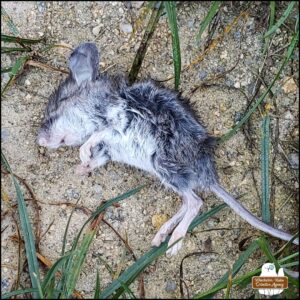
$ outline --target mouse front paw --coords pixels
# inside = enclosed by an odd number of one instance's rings
[[[88,143],[83,144],[80,148],[80,159],[83,165],[84,164],[88,164],[88,163],[91,159],[92,155],[91,150],[92,148],[90,144]]]
[[[81,164],[79,165],[77,165],[75,171],[76,174],[79,175],[83,176],[84,175],[88,175],[92,170],[90,166],[89,165]]]

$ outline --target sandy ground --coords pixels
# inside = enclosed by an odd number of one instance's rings
[[[74,170],[79,161],[78,149],[63,148],[53,151],[37,147],[36,136],[48,97],[65,75],[60,73],[33,67],[27,67],[1,100],[2,115],[1,132],[2,149],[15,173],[27,181],[40,203],[41,227],[43,233],[54,222],[40,243],[40,252],[53,262],[59,257],[64,230],[72,207],[66,204],[55,205],[63,202],[74,203],[80,198],[79,204],[92,210],[96,208],[100,200],[111,198],[143,183],[150,183],[140,193],[122,202],[119,208],[107,209],[106,218],[123,236],[127,234],[129,243],[138,258],[149,250],[151,241],[157,231],[155,219],[171,217],[180,208],[181,201],[178,196],[162,187],[158,181],[145,173],[127,166],[113,163],[95,171],[91,176],[82,178],[75,175]],[[218,136],[228,131],[239,119],[245,110],[251,97],[257,73],[264,60],[262,53],[262,35],[265,30],[268,5],[257,1],[250,5],[247,18],[241,18],[237,23],[200,62],[182,73],[181,90],[184,96],[189,96],[210,133]],[[22,37],[35,38],[45,35],[48,42],[65,43],[73,47],[84,41],[94,42],[101,50],[101,69],[109,67],[111,73],[129,71],[141,38],[146,21],[142,22],[131,38],[130,25],[136,26],[138,16],[143,10],[140,3],[133,1],[131,10],[124,2],[2,2],[3,6],[18,28]],[[184,263],[184,279],[191,294],[209,289],[227,270],[227,264],[232,265],[241,253],[237,246],[243,238],[259,233],[227,208],[198,228],[195,234],[186,237],[182,251],[174,258],[161,257],[147,269],[144,277],[146,298],[180,298],[179,283],[179,269],[182,258],[187,254],[198,251],[211,251],[219,253],[187,258]],[[299,140],[298,122],[299,118],[298,103],[298,59],[288,64],[273,90],[277,106],[277,112],[272,103],[271,134],[273,141],[275,121],[279,119],[279,132],[280,148],[275,164],[275,196],[273,202],[274,226],[295,233],[298,225],[298,155],[297,144]],[[261,115],[256,111],[247,127],[217,149],[216,158],[221,183],[235,196],[244,196],[239,200],[256,215],[260,217],[260,165]],[[108,286],[112,279],[99,257],[105,259],[115,271],[123,264],[123,268],[134,263],[128,253],[124,258],[125,247],[109,227],[103,224],[90,250],[80,279],[76,288],[86,297],[91,297],[95,286],[96,270],[100,270],[102,287]],[[139,74],[140,78],[166,79],[173,74],[171,41],[166,16],[162,16],[159,22]],[[210,3],[182,2],[178,9],[183,68],[196,58],[194,42],[201,21],[209,9]],[[9,213],[2,220],[2,291],[8,291],[15,280],[18,254],[17,245],[11,238],[17,230]],[[61,68],[67,68],[66,61],[69,53],[60,47],[42,54],[42,62]],[[242,3],[233,5],[227,3],[223,8],[216,36],[241,12]],[[283,57],[283,50],[270,57],[267,62],[268,69],[264,79],[266,84],[270,83]],[[275,35],[271,53],[287,44],[291,35],[289,27],[284,25]],[[76,210],[71,223],[69,241],[77,232],[87,217],[82,210]],[[8,176],[1,176],[1,186],[8,195],[12,204],[16,202],[14,189]],[[221,78],[212,80],[210,85],[191,91],[205,80],[229,70],[236,65],[234,69]],[[254,292],[250,287],[242,290],[233,289],[232,297],[248,298]],[[222,202],[212,195],[204,195],[205,199],[204,211]],[[241,273],[252,270],[261,256],[258,251],[242,269]],[[3,55],[2,62],[6,67],[16,59],[13,55]],[[285,83],[291,76],[293,81],[292,88],[286,89]],[[5,201],[1,206],[3,215],[9,209]],[[130,286],[138,297],[138,287],[136,282]],[[287,4],[279,4],[278,9],[280,15]],[[32,203],[28,202],[28,207],[34,221]],[[169,87],[173,87],[173,80],[164,83]],[[3,23],[3,33],[10,33]],[[275,241],[272,245],[278,247],[282,242]],[[31,198],[26,191],[25,197]]]

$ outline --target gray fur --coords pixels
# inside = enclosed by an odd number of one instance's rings
[[[110,77],[106,75],[98,75],[99,56],[96,45],[89,43],[79,45],[70,56],[70,75],[58,88],[50,98],[45,113],[43,124],[38,137],[38,144],[55,149],[61,145],[74,146],[82,145],[80,149],[80,156],[82,163],[78,168],[78,173],[86,173],[106,163],[110,160],[121,162],[147,171],[157,176],[164,185],[171,188],[184,198],[184,204],[181,210],[167,227],[160,230],[153,241],[154,246],[160,244],[169,232],[179,223],[173,234],[170,241],[174,242],[173,237],[184,236],[190,223],[199,210],[201,200],[192,190],[207,191],[212,190],[224,199],[225,195],[220,192],[212,154],[214,138],[210,137],[195,115],[186,101],[175,91],[158,86],[152,81],[139,82],[129,86],[125,79],[121,77]],[[273,228],[263,223],[258,228],[272,234]],[[290,239],[291,235],[280,236],[275,232],[275,236],[285,239]],[[169,254],[175,254],[179,247],[169,250]],[[233,208],[237,200],[226,202]],[[239,214],[244,218],[249,221],[245,215],[246,208]],[[199,205],[195,205],[195,199],[199,200]],[[252,215],[255,220],[260,221]],[[255,222],[250,223],[255,226]]]

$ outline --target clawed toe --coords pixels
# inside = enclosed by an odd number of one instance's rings
[[[182,247],[183,243],[183,241],[181,240],[179,241],[170,248],[168,249],[166,253],[167,257],[171,257],[172,256],[177,255],[177,254]],[[172,239],[171,239],[168,244],[169,247],[171,245],[175,242],[171,242]]]
[[[162,234],[158,232],[155,236],[151,243],[151,245],[155,247],[159,247],[161,244],[162,243],[164,242],[167,236],[167,235]]]

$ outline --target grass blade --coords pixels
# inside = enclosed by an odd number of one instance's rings
[[[23,44],[35,44],[46,41],[44,37],[39,39],[28,39],[12,36],[1,34],[1,41],[6,42],[10,42],[17,43],[22,45]]]
[[[89,248],[91,244],[95,234],[98,229],[98,227],[93,230],[89,230],[85,235],[78,250],[76,251],[72,260],[72,265],[68,274],[66,282],[66,297],[67,299],[71,297],[75,289],[76,284],[79,276],[85,259]]]
[[[10,78],[6,84],[1,92],[1,97],[13,81],[15,78],[23,68],[26,62],[29,58],[28,56],[22,56],[17,59],[14,65],[9,73]]]
[[[25,294],[38,292],[38,289],[33,288],[29,288],[29,289],[18,290],[6,293],[2,295],[1,294],[1,299],[8,299],[14,296],[21,295]]]
[[[230,292],[232,288],[232,283],[233,285],[232,280],[232,275],[231,270],[229,271],[228,280],[227,287],[225,295],[225,299],[230,299]]]
[[[238,123],[236,126],[235,126],[228,132],[222,136],[218,138],[218,142],[221,143],[226,141],[236,134],[241,127],[246,123],[252,114],[256,109],[262,102],[270,91],[273,86],[278,79],[283,69],[291,57],[293,53],[297,46],[299,37],[299,31],[297,31],[294,35],[292,40],[287,51],[287,53],[276,75],[273,80],[264,93],[254,104],[247,112],[244,116]]]
[[[269,247],[269,246],[266,241],[265,238],[261,237],[261,238],[257,240],[258,244],[260,247],[262,251],[271,263],[275,264],[277,271],[280,267],[280,266],[277,260],[273,255]]]
[[[114,280],[106,289],[101,292],[100,298],[108,298],[116,292],[120,295],[123,291],[121,282],[127,286],[129,286],[146,267],[156,259],[160,256],[164,254],[168,248],[168,245],[167,245],[169,238],[158,247],[153,248],[141,257],[121,274],[118,279]],[[189,228],[190,231],[216,213],[227,205],[222,204],[205,213],[202,214],[198,217],[196,222],[193,222]]]
[[[80,199],[80,197],[76,202],[74,207],[73,208],[69,217],[67,223],[65,230],[63,239],[63,243],[61,255],[63,256],[65,253],[65,248],[67,240],[65,239],[67,239],[67,235],[71,219],[73,214]]]
[[[135,82],[142,63],[148,47],[149,42],[154,32],[159,19],[162,12],[163,6],[161,2],[162,1],[158,1],[156,6],[155,4],[153,7],[151,16],[146,28],[141,42],[138,50],[135,57],[128,77],[130,83],[134,83]]]
[[[267,32],[264,36],[264,37],[268,37],[269,36],[277,30],[285,21],[290,14],[293,8],[296,3],[296,1],[291,1],[287,8],[281,17]]]
[[[1,7],[1,14],[3,17],[3,22],[4,20],[7,24],[9,29],[14,36],[18,36],[19,35],[19,31],[18,30],[14,24],[10,17],[2,6]]]
[[[11,72],[12,68],[13,67],[8,67],[10,68],[5,68],[1,69],[1,74]]]
[[[55,274],[58,269],[65,261],[68,258],[74,254],[74,252],[70,252],[64,256],[59,258],[52,266],[48,271],[43,281],[42,286],[42,290],[45,291],[49,283],[51,283],[52,278],[55,278]]]
[[[270,1],[270,13],[269,26],[268,30],[270,30],[274,24],[275,19],[276,3],[275,1]],[[269,45],[270,37],[265,37],[265,41],[264,45],[263,54],[265,54],[267,50]]]
[[[40,290],[40,286],[39,267],[37,259],[35,245],[35,241],[31,225],[29,219],[25,202],[22,192],[18,183],[14,176],[8,163],[4,155],[1,150],[1,161],[4,165],[7,170],[11,175],[15,188],[17,195],[18,209],[20,218],[21,228],[23,235],[28,263],[29,273],[31,280],[32,286],[36,290],[33,294],[34,298],[44,298]]]
[[[262,130],[261,153],[261,173],[262,195],[262,218],[264,222],[269,224],[271,220],[270,213],[270,200],[269,177],[269,134],[270,118],[268,114],[263,117],[262,124]]]
[[[100,282],[98,269],[97,269],[96,284],[95,288],[94,299],[100,299]]]
[[[172,38],[173,60],[174,64],[175,82],[175,88],[177,91],[180,83],[181,64],[180,43],[178,32],[177,22],[176,17],[176,6],[175,1],[165,1],[164,4],[167,14],[169,26],[172,34]]]
[[[227,204],[223,203],[223,204],[217,206],[213,208],[209,211],[205,213],[203,213],[197,216],[193,221],[190,226],[188,230],[188,232],[192,232],[194,228],[201,224],[209,218],[211,217],[220,211],[224,208],[227,207]]]
[[[199,46],[201,38],[202,35],[205,30],[211,21],[217,13],[222,2],[223,1],[211,1],[213,2],[206,16],[202,22],[200,24],[200,28],[198,33],[196,37],[196,45]]]
[[[146,185],[141,185],[129,191],[106,202],[98,207],[91,215],[81,228],[78,234],[73,243],[72,247],[72,251],[75,251],[76,247],[78,250],[72,259],[68,261],[64,269],[64,273],[62,277],[62,281],[59,283],[60,287],[64,287],[65,295],[66,297],[70,297],[74,291],[77,280],[80,273],[81,268],[94,235],[96,231],[90,228],[84,237],[80,247],[77,248],[78,242],[81,235],[85,226],[93,219],[98,218],[99,214],[103,212],[107,208],[113,204],[125,199],[138,192]]]
[[[273,25],[275,21],[275,17],[276,5],[276,1],[270,1],[270,15],[269,30],[270,30]]]
[[[20,52],[30,52],[30,49],[24,48],[8,47],[1,47],[1,53],[5,53]]]
[[[234,264],[231,272],[232,278],[237,274],[240,269],[248,259],[254,251],[256,251],[259,246],[257,242],[257,240],[254,240],[250,245],[247,249],[247,250],[242,253]],[[216,285],[209,290],[202,293],[197,293],[199,294],[194,295],[193,299],[202,299],[211,297],[217,292],[222,289],[227,287],[229,275],[228,271],[216,284]]]

